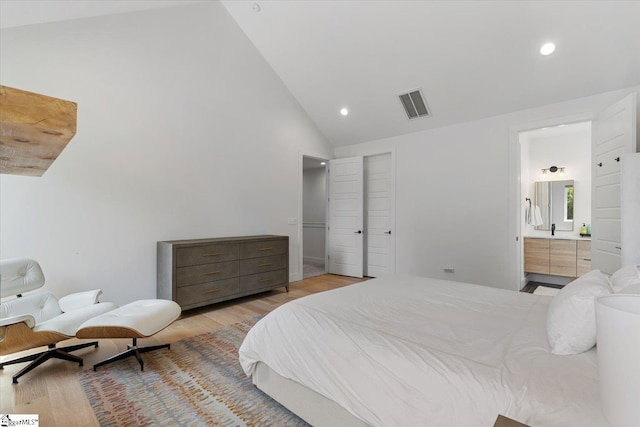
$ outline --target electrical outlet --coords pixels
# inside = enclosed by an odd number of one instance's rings
[[[454,273],[455,270],[453,266],[446,266],[445,265],[444,272],[449,273]]]
[[[288,218],[288,225],[297,225],[298,221],[297,223],[297,218]]]

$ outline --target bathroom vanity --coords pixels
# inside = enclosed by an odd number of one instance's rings
[[[561,238],[557,237],[549,238],[524,237],[524,256],[525,260],[524,269],[525,273],[534,273],[568,277],[578,277],[591,270],[591,240],[586,238],[579,239]]]

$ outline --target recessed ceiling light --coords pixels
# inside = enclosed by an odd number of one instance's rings
[[[349,110],[347,108],[343,108],[340,110],[340,114],[344,116],[347,116],[349,114]]]
[[[556,47],[554,43],[545,43],[540,49],[540,54],[544,55],[546,56],[551,54],[555,51],[555,47]]]
[[[320,163],[322,166],[326,165],[326,162],[322,162]]]

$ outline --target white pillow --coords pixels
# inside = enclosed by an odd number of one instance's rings
[[[596,343],[595,299],[612,293],[608,277],[598,270],[593,270],[564,286],[551,302],[547,317],[547,335],[553,354],[562,355],[577,354],[588,350],[593,347]]]
[[[640,283],[639,283],[627,286],[619,292],[617,293],[622,294],[639,294],[640,296]]]
[[[629,266],[625,266],[614,272],[610,279],[613,290],[615,293],[619,292],[628,286],[640,284],[640,266],[633,265]]]

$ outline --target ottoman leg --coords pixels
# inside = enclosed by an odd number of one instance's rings
[[[133,356],[135,356],[141,367],[141,371],[145,370],[144,369],[144,362],[140,354],[164,348],[170,349],[170,344],[154,345],[156,346],[138,347],[137,344],[137,338],[133,338],[132,345],[128,345],[127,350],[103,361],[98,363],[93,366],[93,370],[96,371],[98,367]]]

